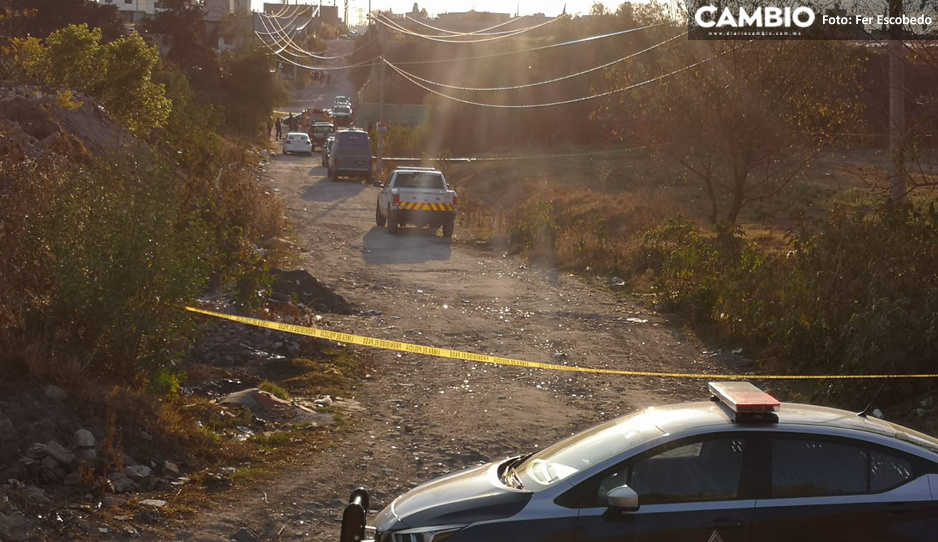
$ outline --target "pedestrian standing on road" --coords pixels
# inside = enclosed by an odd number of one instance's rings
[[[281,117],[277,117],[275,125],[276,131],[276,139],[279,140],[282,138],[282,119]]]
[[[272,131],[273,125],[272,118],[269,118],[267,122],[268,134],[268,139],[270,139],[272,135]]]

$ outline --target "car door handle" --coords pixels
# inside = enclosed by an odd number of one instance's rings
[[[719,518],[704,526],[705,529],[710,530],[726,530],[739,528],[745,525],[743,521],[727,518]]]
[[[896,515],[903,514],[915,511],[919,509],[919,505],[915,503],[891,503],[887,505],[885,512],[891,515]]]

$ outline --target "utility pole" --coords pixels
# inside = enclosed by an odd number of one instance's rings
[[[887,43],[887,48],[889,67],[889,128],[890,160],[888,179],[891,201],[902,203],[906,202],[906,181],[904,147],[905,131],[905,118],[904,111],[905,99],[903,53],[903,43],[904,33],[900,18],[903,12],[902,7],[902,0],[889,0],[889,15],[892,19],[889,29],[890,37]]]
[[[378,134],[377,157],[377,168],[380,174],[383,170],[383,156],[384,126],[385,76],[385,43],[386,39],[385,28],[380,22],[377,26],[378,36],[381,49],[379,73],[379,106],[376,130]]]

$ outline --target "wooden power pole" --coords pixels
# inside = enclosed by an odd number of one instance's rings
[[[895,202],[905,202],[907,194],[904,148],[905,130],[905,116],[904,112],[905,98],[903,51],[903,43],[904,33],[901,21],[902,11],[902,0],[889,0],[889,15],[892,19],[889,29],[890,38],[887,43],[887,48],[889,67],[889,129],[890,161],[888,182],[891,200]]]

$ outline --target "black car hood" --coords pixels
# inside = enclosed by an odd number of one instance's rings
[[[499,482],[497,474],[499,463],[491,463],[458,472],[432,480],[415,488],[396,499],[376,517],[376,528],[382,532],[407,528],[441,525],[467,524],[472,522],[510,517],[521,511],[531,498],[532,493],[508,488]]]

